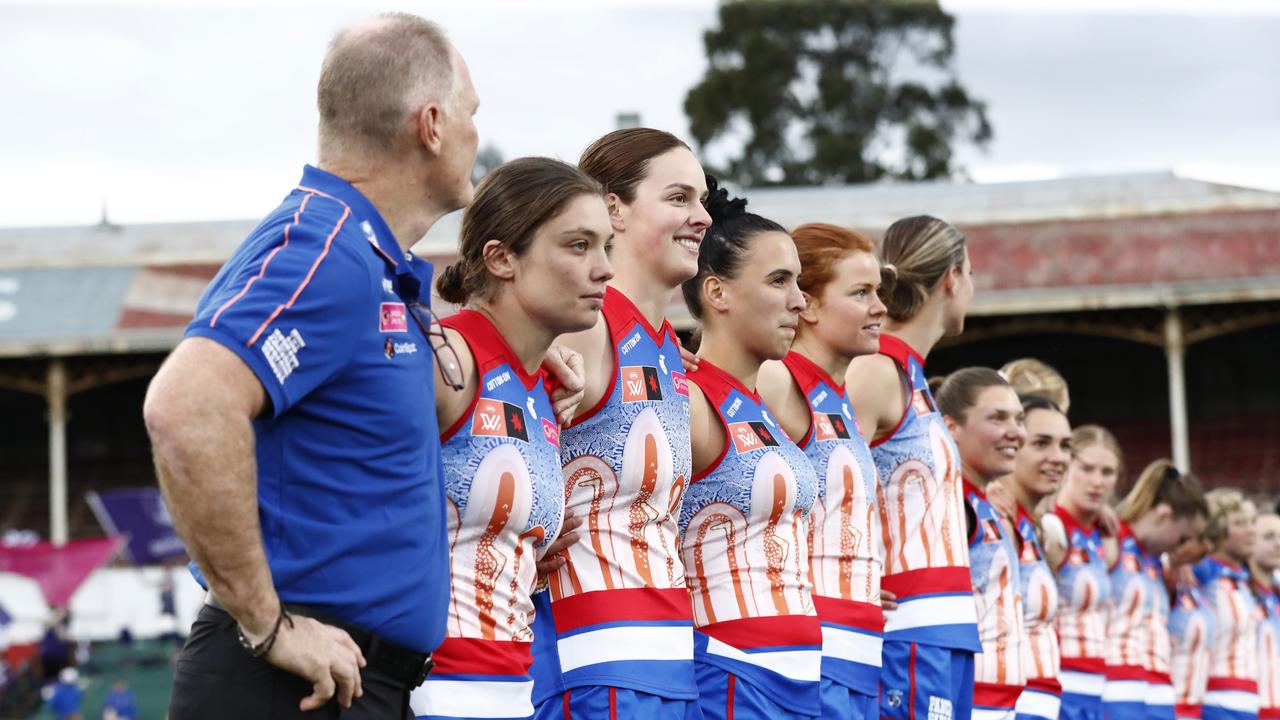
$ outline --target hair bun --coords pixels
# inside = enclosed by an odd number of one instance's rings
[[[720,186],[719,180],[708,172],[705,176],[708,190],[708,196],[704,206],[712,220],[713,224],[718,224],[726,220],[745,215],[747,202],[746,198],[731,198],[727,189]]]

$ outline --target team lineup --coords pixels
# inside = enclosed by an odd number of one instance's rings
[[[145,409],[161,486],[208,597],[176,667],[170,718],[616,718],[1227,719],[1280,718],[1280,517],[1231,488],[1210,491],[1163,459],[1139,471],[1131,491],[1112,506],[1125,458],[1112,433],[1096,425],[1071,426],[1067,382],[1045,363],[1027,359],[930,378],[926,360],[941,339],[960,335],[974,290],[966,236],[946,221],[925,214],[895,221],[878,241],[821,219],[790,229],[753,213],[705,170],[686,142],[660,129],[620,129],[591,142],[575,165],[536,156],[503,163],[472,188],[477,98],[462,58],[435,25],[409,14],[388,14],[339,33],[320,74],[320,160],[214,277],[183,340],[152,383]],[[407,250],[443,214],[464,207],[456,262],[439,272]],[[678,290],[699,328],[685,350],[665,313]],[[438,319],[432,290],[459,311]]]

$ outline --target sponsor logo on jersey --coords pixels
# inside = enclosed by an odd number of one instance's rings
[[[380,304],[379,325],[380,332],[386,333],[393,332],[407,332],[407,317],[405,303],[397,302],[384,302]]]
[[[991,519],[984,519],[980,522],[983,533],[983,542],[998,542],[1002,539],[1002,534],[999,521]]]
[[[261,346],[264,356],[276,377],[279,383],[283,383],[299,365],[297,358],[299,350],[306,347],[306,343],[297,328],[292,328],[286,337],[277,327],[266,339]]]
[[[624,402],[649,401],[663,400],[657,367],[652,366],[627,366],[620,369]]]
[[[1081,548],[1076,547],[1071,549],[1066,560],[1071,566],[1081,566],[1086,564],[1087,560],[1085,553]]]
[[[922,390],[914,390],[912,397],[912,407],[918,415],[927,415],[933,413],[935,409],[932,401],[928,394]]]
[[[1038,562],[1043,559],[1038,544],[1028,539],[1022,545],[1020,562],[1024,564],[1029,564]]]
[[[1134,555],[1130,553],[1123,553],[1122,558],[1122,567],[1125,572],[1135,573],[1141,570],[1139,559]]]
[[[837,413],[822,413],[814,412],[812,417],[815,440],[822,441],[841,439],[847,439],[851,437],[848,427],[841,415]]]
[[[473,418],[471,430],[473,435],[516,438],[528,442],[528,433],[524,410],[518,406],[488,398],[480,398],[477,403]]]
[[[557,424],[545,418],[541,420],[541,424],[544,437],[548,442],[557,447],[560,447],[560,431]]]
[[[382,288],[386,293],[390,294],[394,294],[394,288],[392,280],[388,278],[383,278],[381,281]]]
[[[764,423],[757,421],[730,423],[728,427],[730,436],[738,453],[745,453],[771,446],[775,447],[779,444],[773,432]]]
[[[620,355],[627,355],[639,342],[641,338],[640,332],[636,331],[633,336],[627,339],[620,347]]]
[[[504,384],[511,379],[510,371],[504,370],[502,372],[486,382],[486,391],[492,391]]]
[[[688,397],[689,393],[686,375],[679,372],[672,372],[671,376],[674,388],[676,393],[683,396]]]

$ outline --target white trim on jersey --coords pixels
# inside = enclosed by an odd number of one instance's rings
[[[823,644],[822,649],[823,656],[878,667],[882,665],[882,647],[883,641],[880,637],[824,625],[822,629]]]
[[[1052,720],[1059,718],[1061,705],[1061,700],[1058,696],[1029,688],[1025,688],[1019,697],[1016,704],[1016,710],[1018,717],[1027,716]]]
[[[1257,694],[1246,691],[1236,690],[1207,690],[1201,707],[1214,707],[1247,714],[1256,715],[1259,709],[1259,699]]]
[[[432,679],[412,691],[411,706],[416,716],[437,716],[463,718],[518,718],[531,716],[534,711],[531,696],[534,684],[532,680],[517,682],[450,680]]]
[[[582,632],[559,638],[557,643],[562,672],[568,672],[579,668],[601,663],[620,661],[682,660],[687,662],[693,655],[693,631],[688,625],[674,626],[633,626],[611,627]]]
[[[1063,669],[1060,674],[1059,679],[1064,693],[1095,697],[1099,697],[1103,695],[1106,682],[1105,675],[1098,673],[1088,673]]]
[[[723,657],[762,668],[792,680],[818,683],[821,679],[821,660],[822,654],[820,650],[801,650],[745,652],[716,639],[708,636],[707,653]]]
[[[1015,709],[997,709],[973,707],[971,716],[972,720],[1014,720],[1016,713]]]
[[[1169,684],[1159,683],[1150,683],[1146,700],[1146,704],[1151,705],[1168,706],[1172,706],[1176,704],[1175,692],[1173,686]]]
[[[1108,703],[1119,702],[1128,702],[1145,703],[1148,683],[1142,680],[1117,680],[1106,682],[1102,693],[1103,701]]]
[[[974,624],[975,610],[973,594],[960,594],[901,599],[896,610],[885,613],[885,633],[931,626]]]

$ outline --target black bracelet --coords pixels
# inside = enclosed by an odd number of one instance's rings
[[[281,624],[287,620],[290,628],[294,627],[292,618],[285,610],[283,604],[281,604],[279,613],[271,631],[261,642],[255,645],[246,637],[241,626],[237,623],[237,638],[242,648],[254,658],[261,658],[267,655],[275,644]]]

